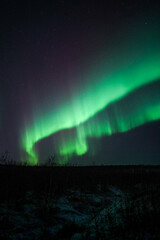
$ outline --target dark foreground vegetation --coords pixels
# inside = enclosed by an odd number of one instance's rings
[[[117,240],[126,239],[145,239],[160,239],[160,166],[125,166],[61,167],[34,167],[9,165],[0,167],[0,240],[12,239],[16,240],[23,239],[39,240],[58,239],[70,239],[75,240],[86,239],[113,239]]]

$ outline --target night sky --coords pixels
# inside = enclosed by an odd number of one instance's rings
[[[4,1],[0,8],[1,31],[0,38],[0,64],[0,152],[8,150],[13,158],[18,162],[33,164],[44,163],[50,155],[55,155],[59,165],[69,163],[73,165],[104,164],[160,164],[160,9],[158,1],[126,1],[93,1],[56,0],[51,2],[47,1]]]

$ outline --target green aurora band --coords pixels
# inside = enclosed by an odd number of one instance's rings
[[[39,141],[55,133],[66,129],[77,128],[77,136],[72,139],[63,139],[57,148],[58,153],[61,155],[69,156],[73,154],[81,155],[87,152],[88,148],[87,141],[87,137],[100,137],[103,135],[110,135],[116,132],[124,132],[150,121],[160,119],[160,100],[156,101],[148,105],[144,104],[141,109],[137,108],[129,112],[126,118],[126,113],[120,112],[120,109],[116,108],[115,111],[116,120],[116,124],[114,124],[106,118],[104,121],[98,121],[95,116],[111,104],[118,101],[123,98],[128,94],[145,85],[155,81],[160,78],[160,55],[158,51],[151,56],[140,59],[131,63],[119,70],[104,74],[92,80],[92,85],[85,88],[76,96],[73,96],[71,100],[67,103],[66,103],[57,110],[53,110],[46,114],[36,114],[31,125],[26,125],[22,135],[21,142],[22,147],[29,155],[27,158],[28,164],[34,165],[38,163],[38,153],[34,148],[35,144]],[[93,119],[91,124],[87,124],[87,122],[92,119]]]
[[[160,119],[160,81],[156,81],[151,84],[146,85],[134,91],[118,101],[111,103],[105,110],[100,112],[90,119],[84,123],[79,125],[76,129],[76,133],[74,137],[73,136],[69,137],[67,136],[60,139],[59,144],[59,151],[62,155],[69,156],[75,153],[79,155],[86,153],[89,147],[87,143],[87,139],[95,137],[98,138],[102,137],[104,135],[111,135],[115,133],[121,132],[125,132],[129,130],[149,122],[154,121]],[[90,154],[95,154],[92,148],[93,153]]]

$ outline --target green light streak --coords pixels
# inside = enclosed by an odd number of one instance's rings
[[[128,131],[143,124],[160,119],[160,85],[156,85],[157,89],[155,92],[155,88],[149,91],[145,92],[145,87],[141,89],[141,91],[138,90],[131,94],[118,101],[111,104],[105,109],[103,113],[102,112],[98,114],[91,119],[77,127],[77,138],[72,141],[68,138],[62,140],[59,147],[60,151],[60,154],[69,156],[75,153],[77,156],[81,148],[87,150],[83,153],[87,152],[88,148],[87,142],[87,138],[92,137],[100,138],[104,135],[111,135],[115,133]],[[78,141],[79,137],[79,133],[81,133],[81,143],[77,146],[76,142]]]
[[[160,77],[160,57],[155,54],[155,55],[137,62],[122,69],[109,74],[105,73],[105,77],[99,76],[94,79],[94,84],[85,89],[78,95],[73,97],[71,101],[64,105],[58,110],[54,110],[44,116],[40,114],[36,114],[32,126],[27,126],[22,136],[22,146],[29,155],[29,164],[38,164],[38,157],[34,149],[35,143],[63,129],[69,129],[74,127],[78,127],[77,136],[77,140],[67,144],[66,141],[63,147],[63,143],[59,150],[60,154],[71,154],[75,152],[78,155],[84,154],[88,149],[86,141],[86,136],[95,136],[99,137],[105,134],[111,134],[116,131],[125,131],[149,121],[151,121],[159,118],[159,110],[158,106],[154,106],[158,112],[156,116],[155,110],[151,108],[149,109],[144,109],[143,114],[139,113],[138,112],[132,124],[130,121],[121,119],[117,122],[116,130],[106,122],[103,122],[103,128],[97,121],[95,130],[92,130],[90,126],[86,131],[81,125],[106,107],[111,103],[117,101],[125,96],[132,91],[144,85],[154,81]]]

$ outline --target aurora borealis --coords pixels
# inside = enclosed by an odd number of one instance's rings
[[[94,87],[93,86],[75,99],[62,107],[59,111],[51,113],[36,120],[32,128],[26,130],[25,136],[23,141],[23,145],[25,149],[32,157],[31,163],[37,163],[37,157],[33,149],[35,143],[44,138],[59,131],[70,128],[77,127],[77,135],[76,139],[62,143],[62,147],[59,147],[59,153],[65,155],[75,153],[79,155],[84,154],[87,150],[87,145],[86,140],[87,136],[95,136],[100,137],[105,134],[109,135],[117,131],[127,131],[134,127],[138,126],[147,122],[157,120],[160,118],[160,98],[153,105],[145,106],[145,104],[141,106],[141,111],[136,109],[129,114],[127,122],[125,119],[127,113],[122,114],[122,116],[117,115],[117,130],[107,119],[102,123],[98,121],[92,124],[96,126],[83,127],[83,123],[84,123],[106,107],[111,103],[117,101],[128,93],[150,82],[157,80],[160,76],[159,60],[155,61],[151,57],[152,61],[150,64],[145,64],[139,65],[127,70],[111,75],[109,80],[97,80],[98,84]],[[132,117],[132,123],[130,122]]]
[[[1,138],[9,137],[8,130],[5,136],[5,130],[11,116],[14,116],[11,124],[15,140],[8,140],[20,157],[21,161],[33,165],[38,164],[41,157],[41,148],[45,145],[45,152],[47,156],[47,147],[45,141],[50,138],[49,148],[53,147],[53,151],[59,158],[59,164],[65,163],[75,156],[81,156],[86,154],[97,155],[96,146],[90,146],[89,139],[95,138],[99,141],[105,137],[109,140],[110,136],[119,133],[124,133],[148,123],[160,120],[160,36],[159,31],[160,23],[156,5],[149,3],[143,4],[123,2],[109,3],[108,8],[98,5],[95,0],[91,8],[90,3],[76,5],[70,0],[67,4],[57,1],[54,12],[50,11],[47,5],[43,10],[43,4],[36,10],[32,10],[32,6],[27,6],[27,12],[25,18],[19,13],[20,7],[15,8],[13,15],[18,12],[14,25],[7,21],[5,28],[9,29],[7,34],[3,34],[2,42],[4,63],[2,77],[9,80],[1,81],[5,91],[0,93],[5,102],[0,105],[3,113],[8,109],[0,122],[2,131]]]

